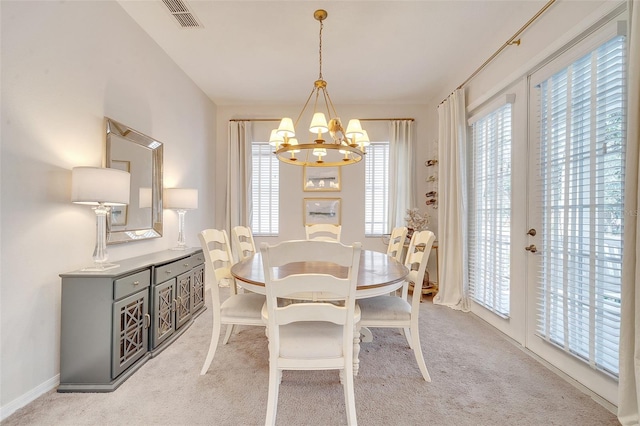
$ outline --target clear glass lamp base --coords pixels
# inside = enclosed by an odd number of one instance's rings
[[[109,263],[107,262],[108,256],[106,245],[106,216],[111,208],[101,203],[93,209],[96,215],[96,243],[93,255],[94,262],[92,266],[85,267],[80,271],[95,272],[99,272],[119,267],[119,264]]]
[[[187,248],[185,241],[185,234],[184,230],[185,226],[185,218],[186,210],[182,209],[177,209],[178,217],[178,240],[177,245],[170,250],[186,250]]]

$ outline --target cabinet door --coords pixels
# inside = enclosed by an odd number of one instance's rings
[[[176,316],[176,330],[189,321],[192,315],[191,306],[191,291],[193,278],[193,274],[191,271],[178,276],[177,279]]]
[[[153,301],[154,311],[152,341],[152,347],[155,348],[172,335],[175,329],[175,312],[176,280],[172,279],[158,285],[153,288]]]
[[[191,294],[191,299],[192,313],[194,313],[201,309],[204,305],[205,301],[204,299],[205,295],[205,265],[201,264],[193,269],[193,276]]]
[[[124,371],[143,355],[147,352],[150,320],[148,312],[149,308],[148,300],[149,296],[147,291],[141,291],[114,303],[113,310],[112,380],[114,379]]]

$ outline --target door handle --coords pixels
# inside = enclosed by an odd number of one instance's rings
[[[525,248],[526,251],[530,251],[532,253],[536,253],[537,251],[537,249],[535,245],[531,244],[530,246],[525,247]]]
[[[532,228],[528,230],[527,235],[534,236],[537,234],[536,230],[533,228]]]

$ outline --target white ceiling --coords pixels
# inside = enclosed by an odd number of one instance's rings
[[[313,18],[315,9],[324,9],[329,13],[323,28],[322,69],[329,94],[335,104],[425,104],[439,101],[461,83],[545,4],[545,0],[511,0],[493,1],[479,0],[365,1],[250,1],[184,0],[204,28],[186,29],[179,26],[161,0],[118,0],[124,9],[193,80],[217,105],[285,104],[302,104],[310,93],[319,72],[318,48],[320,23]]]

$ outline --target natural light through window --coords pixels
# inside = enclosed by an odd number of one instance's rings
[[[254,235],[263,235],[261,236],[277,235],[279,231],[279,162],[277,158],[273,153],[273,148],[267,142],[253,142],[252,144],[251,215],[251,227]]]
[[[367,152],[365,156],[365,236],[379,236],[389,233],[388,217],[389,175],[389,142],[372,142],[367,148]]]
[[[472,123],[471,145],[469,150],[470,160],[469,180],[468,243],[469,296],[476,302],[493,312],[503,317],[508,317],[510,313],[510,284],[511,216],[511,153],[512,139],[511,104],[507,103]]]

